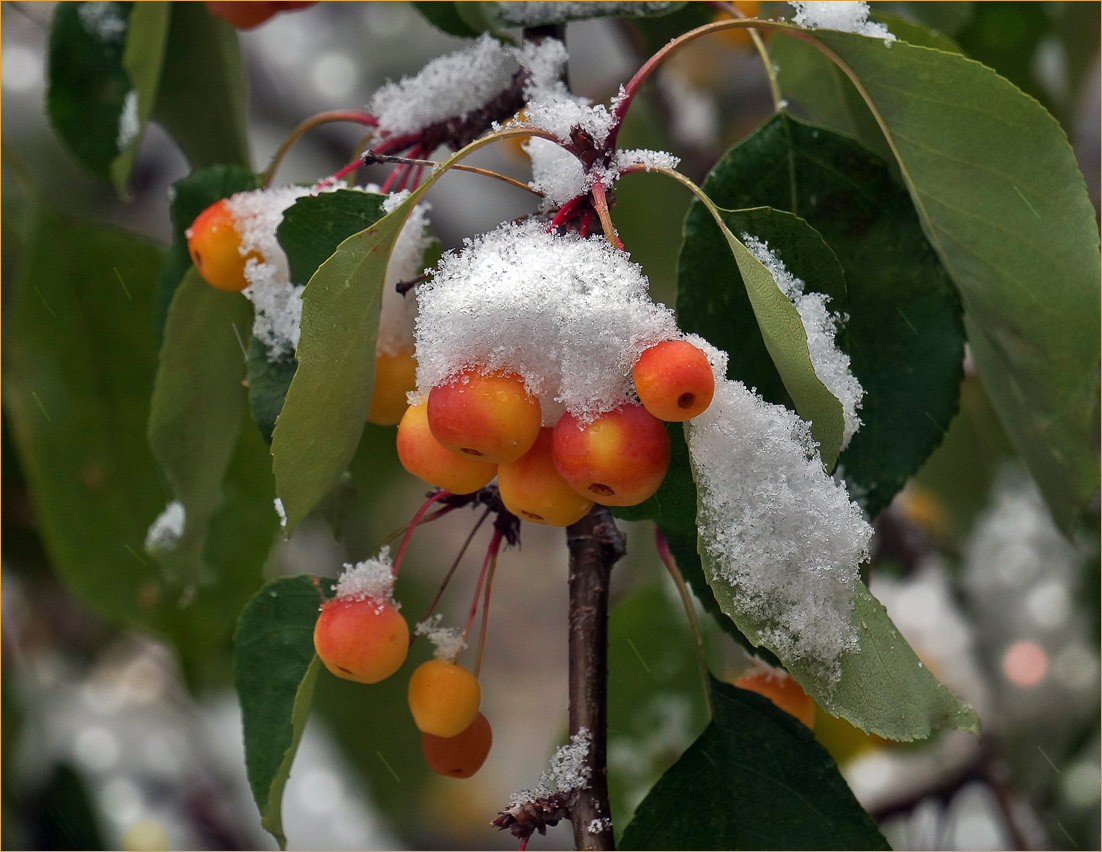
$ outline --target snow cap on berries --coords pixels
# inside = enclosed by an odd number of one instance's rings
[[[770,404],[738,382],[718,376],[712,406],[687,424],[688,444],[700,502],[698,522],[706,569],[733,588],[742,606],[763,627],[750,639],[775,651],[783,659],[808,659],[827,677],[839,677],[838,659],[844,652],[857,649],[858,639],[852,616],[853,600],[859,580],[859,565],[867,558],[872,531],[858,506],[850,500],[844,485],[831,478],[823,469],[808,424],[786,408]]]
[[[682,337],[670,310],[649,300],[645,275],[626,253],[613,247],[602,237],[582,238],[577,235],[548,233],[543,223],[530,221],[519,224],[506,224],[485,235],[466,241],[462,250],[444,255],[429,281],[417,288],[420,308],[416,324],[418,363],[418,392],[422,395],[466,369],[476,368],[486,372],[513,372],[522,376],[529,392],[540,399],[545,425],[553,425],[564,408],[584,422],[632,400],[631,368],[643,350],[661,341]]]
[[[357,600],[372,600],[388,604],[397,609],[398,605],[392,596],[394,583],[393,566],[388,547],[383,547],[375,557],[355,564],[344,563],[343,571],[336,584],[336,597]]]

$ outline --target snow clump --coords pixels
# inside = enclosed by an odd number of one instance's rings
[[[335,586],[336,597],[357,600],[372,600],[382,604],[388,604],[396,609],[400,607],[392,596],[394,583],[393,566],[388,547],[383,546],[377,556],[353,565],[348,563],[343,564],[344,569]]]
[[[791,274],[781,260],[769,250],[768,244],[744,233],[741,238],[748,249],[768,270],[781,290],[795,305],[805,330],[810,358],[816,374],[822,383],[842,403],[844,423],[841,449],[845,448],[862,423],[857,413],[864,395],[863,387],[850,370],[850,357],[837,347],[835,340],[838,324],[845,319],[837,313],[829,313],[826,306],[828,297],[822,293],[805,292],[805,283]]]
[[[671,2],[607,2],[603,0],[586,0],[586,2],[494,2],[493,7],[505,24],[515,26],[530,26],[567,20],[602,16],[656,14],[669,10],[675,5]]]
[[[783,660],[808,659],[828,678],[840,677],[839,656],[858,647],[858,636],[852,619],[853,599],[859,580],[859,564],[868,558],[872,529],[844,488],[824,471],[807,423],[784,407],[768,403],[741,383],[718,376],[715,394],[710,408],[687,424],[688,443],[700,502],[698,523],[706,570],[734,589],[735,596],[750,617],[762,626],[748,638],[773,650]]]
[[[873,23],[868,20],[869,6],[867,2],[850,2],[850,0],[828,0],[824,2],[801,2],[790,0],[789,4],[797,10],[792,22],[805,29],[829,29],[859,34],[883,39],[886,45],[897,39],[884,24]]]
[[[641,352],[653,344],[682,337],[670,310],[649,300],[646,278],[639,266],[601,237],[586,239],[574,234],[547,233],[545,223],[531,220],[517,224],[508,223],[482,236],[465,241],[463,250],[446,253],[428,281],[418,287],[419,312],[415,326],[418,362],[416,400],[465,369],[476,368],[486,372],[514,372],[522,377],[529,392],[540,399],[544,425],[554,425],[564,408],[584,422],[633,400],[631,371]]]
[[[147,531],[144,546],[147,551],[174,548],[184,532],[186,520],[186,509],[180,501],[174,500],[167,505],[150,526]]]
[[[523,804],[557,795],[568,795],[585,789],[588,785],[591,770],[585,763],[592,741],[592,733],[584,726],[571,736],[569,743],[558,748],[552,757],[548,769],[543,772],[535,788],[521,790],[513,794],[507,812]]]
[[[434,658],[448,662],[453,662],[461,651],[468,647],[467,643],[458,628],[441,627],[442,615],[438,614],[416,624],[414,634],[418,636],[425,636],[434,647]]]

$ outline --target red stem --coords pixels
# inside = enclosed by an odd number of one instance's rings
[[[432,504],[443,497],[450,495],[450,492],[442,490],[431,495],[415,514],[408,527],[402,541],[395,559],[392,571],[394,577],[397,577],[398,571],[406,549],[416,527],[425,513]]]
[[[466,641],[477,611],[480,594],[490,566],[496,559],[503,535],[500,530],[496,528],[487,551],[479,576],[467,621],[461,637]]]
[[[487,508],[466,538],[457,556],[445,576],[437,592],[419,621],[424,621],[431,615],[449,583],[465,553],[478,530],[493,510]],[[450,508],[441,511],[450,511]],[[430,519],[436,515],[428,517]]]

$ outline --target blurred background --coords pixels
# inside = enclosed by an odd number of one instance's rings
[[[1055,529],[1035,488],[1017,464],[973,373],[962,387],[961,409],[942,447],[879,521],[871,587],[926,665],[981,713],[984,738],[953,732],[916,745],[888,744],[821,715],[815,730],[897,849],[1099,848],[1099,580],[1097,500],[1093,526],[1071,541]],[[169,646],[106,623],[71,594],[51,570],[5,417],[3,442],[2,671],[2,844],[5,848],[274,849],[261,825],[245,779],[239,713],[228,671],[213,663],[197,687]],[[562,531],[525,527],[520,548],[506,550],[499,561],[483,682],[496,743],[484,768],[470,781],[443,779],[426,772],[399,682],[360,688],[323,675],[284,798],[284,822],[290,849],[514,848],[515,839],[488,826],[516,789],[533,786],[566,732],[566,555]],[[252,166],[263,169],[286,134],[303,119],[322,110],[362,107],[376,88],[465,43],[433,28],[408,3],[320,3],[239,34],[248,73]],[[72,218],[114,224],[166,245],[170,238],[168,189],[189,171],[184,156],[155,124],[145,134],[131,181],[133,200],[120,202],[111,187],[86,175],[60,146],[44,114],[44,72],[52,3],[4,2],[0,4],[0,83],[3,135],[3,279],[6,292],[20,261],[20,213],[32,195]],[[702,730],[705,720],[684,613],[654,551],[652,528],[627,524],[628,556],[614,570],[610,768],[616,817],[622,824],[654,780]],[[1099,5],[1092,3],[960,3],[874,4],[934,27],[1047,105],[1070,136],[1097,210],[1099,178]],[[715,37],[676,57],[634,110],[621,144],[675,151],[688,175],[698,181],[722,151],[767,118],[773,108],[759,60],[746,46]],[[392,430],[369,425],[337,513],[317,513],[274,550],[265,573],[336,575],[342,563],[364,559],[417,509],[424,490],[396,464]],[[655,299],[673,299],[680,220],[689,198],[671,182],[642,174],[617,186],[615,220],[627,248],[650,276]],[[628,23],[596,19],[569,24],[571,86],[604,103],[645,59],[644,40]],[[445,248],[531,209],[527,195],[493,181],[453,173],[431,191],[432,223]],[[478,517],[460,510],[415,534],[399,590],[411,614],[422,610]],[[278,183],[312,182],[352,160],[359,129],[328,124],[300,140],[278,171]],[[490,532],[481,530],[444,602],[449,622],[462,619]],[[498,145],[479,153],[477,163],[527,180],[525,154],[517,147]],[[720,633],[708,628],[715,673],[733,678],[747,662]],[[531,848],[571,848],[570,826],[558,826]],[[766,4],[763,14],[789,14],[785,4]]]

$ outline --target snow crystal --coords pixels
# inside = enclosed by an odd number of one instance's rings
[[[589,180],[580,160],[557,143],[540,137],[530,137],[523,146],[531,159],[532,179],[529,184],[534,190],[544,195],[543,207],[557,208],[574,198],[588,192],[592,185]]]
[[[808,424],[786,408],[765,402],[739,382],[723,379],[720,373],[711,407],[687,424],[688,443],[700,501],[698,521],[701,545],[719,579],[732,585],[742,607],[764,626],[752,640],[773,650],[783,659],[805,658],[819,666],[825,676],[838,676],[837,659],[843,652],[857,648],[857,635],[851,616],[860,563],[867,558],[872,531],[858,506],[851,502],[843,485],[832,480],[823,470]]]
[[[492,4],[504,24],[515,26],[529,26],[544,23],[580,18],[616,15],[656,14],[670,9],[674,4],[670,2],[606,2],[602,0],[588,0],[588,2],[496,2]]]
[[[116,143],[117,149],[121,151],[129,146],[137,136],[140,130],[141,126],[138,110],[138,91],[130,90],[125,97],[123,106],[119,119]]]
[[[550,89],[534,92],[525,107],[525,117],[522,125],[544,130],[552,134],[562,143],[569,143],[573,128],[579,128],[587,133],[597,145],[603,144],[613,126],[613,117],[608,108],[602,104],[590,105],[587,99]]]
[[[369,105],[369,111],[377,117],[380,134],[399,135],[413,133],[427,126],[452,117],[462,116],[479,109],[509,86],[517,66],[509,49],[487,34],[485,34],[469,47],[437,58],[429,62],[416,75],[386,84],[376,91]]]
[[[536,788],[520,790],[512,795],[510,807],[558,794],[567,794],[585,789],[588,784],[591,768],[585,765],[592,739],[592,734],[588,729],[583,727],[573,734],[568,744],[558,748],[552,757],[548,769],[542,773]]]
[[[394,580],[392,563],[388,547],[383,546],[376,557],[354,564],[345,563],[342,567],[345,569],[338,579],[336,586],[336,597],[341,598],[349,598],[357,600],[375,600],[398,608],[397,602],[393,600],[392,595]]]
[[[862,423],[857,412],[865,392],[859,381],[850,370],[850,357],[836,346],[835,339],[838,324],[844,320],[839,314],[828,312],[826,305],[828,296],[817,292],[806,293],[804,282],[791,274],[780,259],[769,250],[768,244],[744,233],[742,240],[751,253],[767,268],[779,287],[795,306],[805,329],[810,358],[816,374],[825,387],[840,401],[843,410],[844,426],[841,448],[845,448]]]
[[[146,550],[172,549],[182,536],[186,521],[186,510],[182,503],[174,500],[168,504],[149,527],[146,536],[144,544]]]
[[[441,627],[442,616],[438,614],[416,624],[414,631],[415,635],[427,637],[434,647],[434,658],[449,662],[454,662],[460,652],[468,646],[462,635],[462,631],[457,628]]]
[[[85,30],[103,43],[122,43],[125,39],[128,25],[126,17],[119,13],[119,6],[112,2],[86,2],[79,5],[77,12],[78,19]]]
[[[540,398],[545,426],[555,423],[564,406],[583,422],[632,400],[631,370],[641,351],[656,343],[682,337],[670,310],[649,300],[646,279],[640,268],[601,237],[584,239],[576,235],[548,233],[542,223],[530,220],[519,224],[506,224],[476,239],[467,239],[462,250],[445,254],[429,280],[418,288],[420,310],[416,323],[418,389],[422,395],[465,369],[477,367],[487,372],[508,371],[522,376],[530,393]]]
[[[276,497],[273,502],[275,510],[280,521],[281,528],[286,529],[287,523],[287,515],[282,500],[278,497]]]
[[[809,29],[829,29],[859,34],[883,39],[886,45],[896,39],[883,24],[873,23],[868,20],[869,7],[867,2],[851,2],[847,0],[828,0],[824,2],[799,2],[791,0],[789,4],[797,10],[792,22],[798,26]]]
[[[611,830],[613,826],[612,820],[608,817],[594,818],[587,826],[587,831],[592,834],[599,834],[605,831]]]
[[[680,158],[668,152],[643,149],[619,149],[616,154],[615,166],[619,172],[633,166],[641,166],[647,171],[654,169],[664,169],[675,170],[680,162]]]

